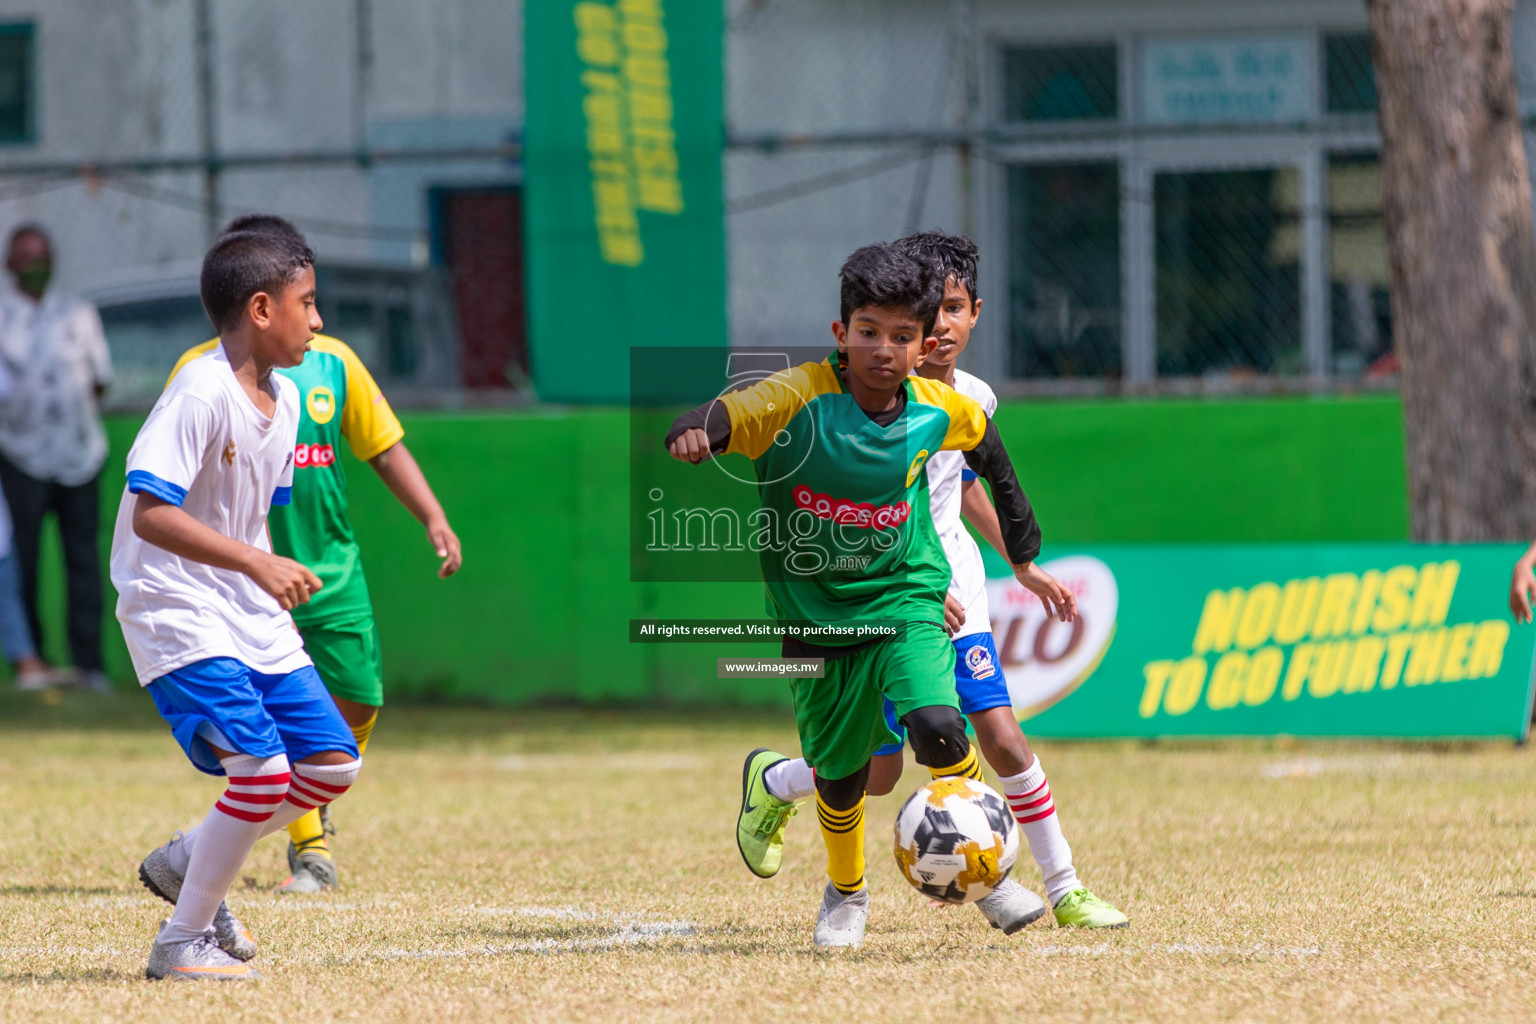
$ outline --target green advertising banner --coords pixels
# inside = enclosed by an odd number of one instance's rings
[[[525,228],[530,344],[535,390],[544,401],[625,403],[628,399],[629,348],[637,345],[725,344],[727,330],[722,182],[723,118],[723,4],[717,0],[539,0],[525,4],[526,123],[523,144],[525,172]],[[686,308],[687,336],[678,337],[679,309]]]
[[[1505,603],[1510,569],[1523,548],[1515,545],[1314,545],[1106,546],[1050,550],[1041,565],[1075,591],[1081,614],[1073,625],[1047,620],[1040,603],[1009,577],[988,580],[990,613],[1004,673],[1025,732],[1054,737],[1218,736],[1525,737],[1530,717],[1536,628],[1515,626]]]

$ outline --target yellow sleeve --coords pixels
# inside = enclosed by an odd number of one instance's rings
[[[336,355],[343,360],[346,377],[346,397],[342,412],[341,430],[355,456],[362,461],[369,461],[400,441],[404,435],[404,430],[372,376],[350,347],[335,339],[317,337],[311,346]]]
[[[175,378],[182,368],[190,362],[212,350],[219,345],[220,339],[216,338],[188,349],[176,362],[166,381],[166,387]]]
[[[954,390],[944,383],[920,377],[910,377],[915,394],[919,401],[942,408],[948,413],[949,424],[941,450],[973,450],[983,441],[988,420],[984,407],[977,401]]]
[[[754,461],[767,451],[776,437],[809,402],[820,394],[837,393],[840,389],[834,373],[823,363],[808,363],[775,374],[744,389],[727,393],[720,398],[730,418],[731,432],[726,452],[743,454]]]

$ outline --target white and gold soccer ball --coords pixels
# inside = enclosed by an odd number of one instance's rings
[[[923,894],[935,900],[957,904],[974,902],[988,895],[1007,876],[1018,855],[1019,829],[1004,798],[984,783],[961,777],[936,779],[916,791],[902,807],[896,819],[894,849],[898,867],[909,882]]]

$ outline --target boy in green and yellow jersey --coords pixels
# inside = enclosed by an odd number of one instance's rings
[[[269,521],[275,551],[308,567],[324,584],[308,603],[291,612],[317,670],[355,736],[360,750],[365,749],[384,699],[378,635],[358,547],[349,518],[346,474],[337,460],[343,441],[357,458],[369,464],[406,508],[425,526],[434,551],[442,560],[439,577],[451,576],[461,565],[460,545],[428,483],[403,442],[404,430],[372,377],[351,348],[334,338],[317,334],[299,366],[278,371],[298,385],[301,405],[291,504],[273,507]],[[305,895],[336,886],[337,871],[326,841],[321,811],[316,809],[288,827],[290,876],[279,891]],[[255,231],[303,238],[289,222],[273,215],[253,215],[235,219],[224,231]],[[220,343],[217,338],[186,351],[170,375]]]
[[[954,686],[955,652],[943,625],[950,567],[930,514],[925,461],[939,451],[957,451],[991,486],[1007,556],[1019,574],[1035,574],[1057,602],[1065,599],[1059,583],[1032,565],[1040,549],[1040,530],[996,429],[978,402],[937,381],[909,375],[938,344],[932,336],[944,283],[930,266],[885,243],[853,252],[841,269],[841,316],[831,327],[838,347],[826,360],[788,369],[678,417],[665,442],[672,457],[694,463],[730,453],[745,455],[754,464],[763,522],[781,521],[796,544],[776,546],[769,528],[759,549],[770,609],[781,623],[820,630],[814,642],[785,634],[783,652],[787,657],[820,659],[822,674],[793,679],[791,691],[804,759],[814,771],[818,815],[828,856],[828,876],[813,939],[822,948],[861,945],[870,902],[864,875],[864,803],[872,753],[897,739],[884,718],[887,700],[906,729],[916,758],[935,777],[980,777],[979,759],[966,734]],[[848,629],[876,619],[895,626],[894,634],[868,639]]]

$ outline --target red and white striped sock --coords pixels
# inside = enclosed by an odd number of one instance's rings
[[[1062,832],[1048,781],[1037,756],[1030,768],[1018,775],[1000,778],[1006,798],[1034,857],[1041,869],[1050,901],[1053,905],[1068,893],[1081,886],[1072,862],[1072,852]]]
[[[358,776],[362,762],[359,758],[349,762],[332,765],[297,763],[292,766],[292,779],[283,804],[265,823],[261,832],[262,836],[274,833],[297,820],[310,810],[322,804],[332,802],[347,792]]]
[[[264,759],[238,753],[220,761],[228,777],[228,787],[203,822],[185,837],[180,845],[187,858],[182,886],[171,920],[156,939],[162,943],[187,941],[205,933],[212,926],[213,918],[254,844],[290,789],[290,768],[284,754]]]

